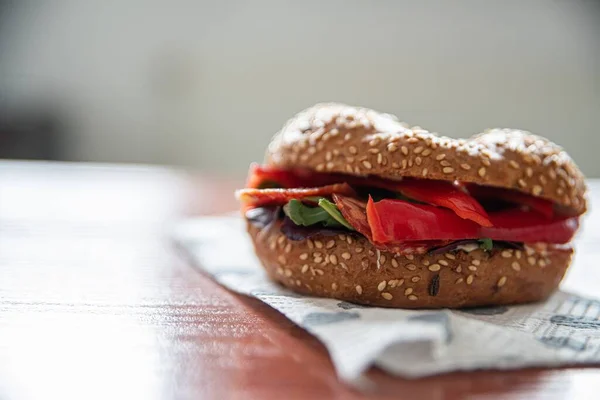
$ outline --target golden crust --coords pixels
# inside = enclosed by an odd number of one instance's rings
[[[390,179],[399,179],[404,176],[440,180],[456,180],[513,189],[548,199],[570,209],[573,214],[583,214],[586,209],[586,188],[583,174],[564,150],[548,140],[525,131],[510,129],[493,129],[466,139],[454,139],[438,135],[417,127],[410,128],[392,116],[367,109],[332,103],[316,105],[296,115],[273,139],[269,146],[266,156],[266,163],[284,168],[303,167],[323,172],[347,173],[357,175],[372,175]]]
[[[377,251],[365,237],[352,234],[343,234],[332,236],[318,236],[300,241],[291,241],[281,233],[277,224],[262,230],[249,223],[248,228],[258,257],[271,278],[294,291],[308,295],[334,298],[356,303],[386,307],[411,308],[453,308],[490,305],[527,303],[545,299],[557,288],[569,265],[572,253],[572,247],[541,244],[528,246],[523,250],[495,250],[489,253],[478,249],[468,253],[461,251],[436,255],[397,255],[383,251]]]

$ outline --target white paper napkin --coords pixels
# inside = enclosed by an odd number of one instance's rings
[[[298,295],[268,280],[254,253],[241,219],[237,217],[207,217],[186,221],[177,228],[175,235],[176,241],[192,258],[197,266],[213,276],[216,281],[234,291],[257,298],[266,303],[321,340],[328,350],[340,378],[355,385],[364,371],[375,364],[392,374],[407,377],[419,377],[457,370],[492,369],[510,369],[531,366],[550,366],[600,363],[600,301],[559,291],[544,303],[508,307],[504,306],[457,311],[445,310],[414,311],[361,306],[338,300],[309,297]]]

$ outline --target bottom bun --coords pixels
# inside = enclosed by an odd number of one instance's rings
[[[524,250],[505,249],[460,251],[432,255],[428,254],[400,255],[378,250],[365,238],[356,234],[316,235],[308,239],[293,242],[281,233],[277,222],[268,228],[261,229],[249,223],[248,230],[253,241],[256,253],[271,279],[296,292],[312,296],[327,297],[355,303],[385,307],[410,308],[453,308],[526,303],[545,299],[557,288],[569,265],[573,250],[568,246],[537,243],[525,246]]]

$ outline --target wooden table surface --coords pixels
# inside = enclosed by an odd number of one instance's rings
[[[396,379],[376,370],[368,374],[378,384],[376,390],[367,394],[354,392],[337,380],[329,358],[320,343],[261,302],[230,293],[188,265],[169,240],[169,230],[184,216],[224,212],[237,207],[231,192],[238,182],[156,168],[100,165],[15,162],[0,162],[0,399],[300,399],[327,398],[340,399],[377,398],[436,399],[483,398],[529,399],[544,398],[599,398],[600,374],[597,368],[557,369],[533,369],[505,372],[454,373],[420,380]],[[567,286],[594,295],[600,282],[593,251],[578,259],[566,282]],[[586,229],[580,241],[588,244],[600,241]]]

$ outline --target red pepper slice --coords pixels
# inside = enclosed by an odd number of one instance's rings
[[[578,217],[548,219],[539,214],[517,209],[491,213],[489,217],[494,227],[482,227],[471,221],[463,219],[447,210],[427,205],[419,205],[399,200],[385,199],[374,203],[371,198],[367,205],[367,216],[374,242],[390,243],[414,240],[434,240],[443,239],[448,240],[488,238],[495,240],[504,240],[522,242],[566,243],[571,240],[578,227]]]
[[[236,195],[238,199],[247,205],[257,207],[267,205],[285,205],[289,200],[296,199],[300,199],[313,196],[328,197],[335,193],[338,193],[349,196],[356,196],[355,192],[347,183],[343,183],[313,188],[275,189],[263,189],[247,188],[236,191]]]
[[[439,241],[441,240],[427,241],[423,240],[417,241],[405,241],[386,244],[382,243],[374,243],[370,227],[367,218],[366,203],[357,199],[337,194],[333,194],[333,199],[336,205],[344,217],[353,227],[357,231],[366,237],[370,242],[374,244],[376,248],[398,254],[424,254],[431,248],[444,246],[450,243],[450,241]]]
[[[510,209],[489,214],[494,226],[491,228],[483,227],[480,229],[481,237],[488,237],[492,239],[499,240],[526,242],[567,243],[572,239],[579,226],[579,221],[578,217],[558,217],[550,220],[540,213],[518,209]]]
[[[367,207],[367,213],[368,221],[372,231],[374,241],[384,243],[411,240],[467,239],[478,238],[479,225],[472,221],[463,219],[451,211],[434,206],[415,204],[400,200],[385,199],[375,203],[370,197]]]
[[[468,191],[477,199],[499,199],[512,204],[520,205],[524,205],[537,212],[543,215],[548,219],[554,218],[554,206],[552,202],[546,199],[529,195],[525,193],[514,190],[471,184],[467,186]]]
[[[487,213],[475,198],[461,190],[450,182],[425,180],[406,179],[389,186],[393,191],[397,191],[409,198],[422,202],[450,209],[460,217],[466,219],[473,221],[482,226],[490,227],[492,224]]]

